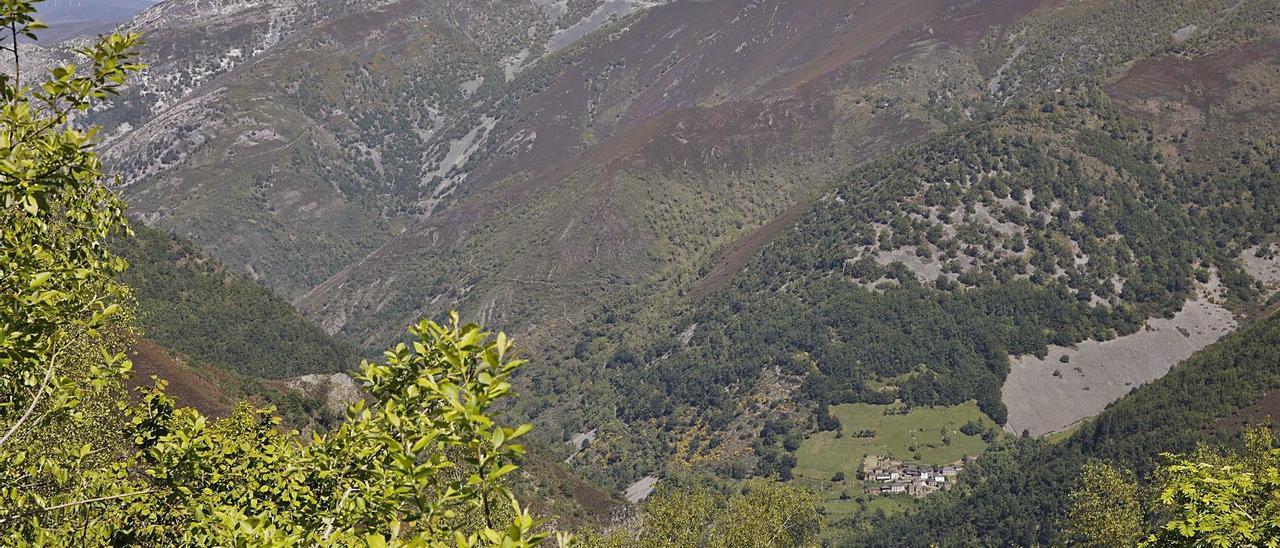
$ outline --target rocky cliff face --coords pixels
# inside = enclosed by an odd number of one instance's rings
[[[332,416],[339,417],[344,416],[348,407],[364,397],[359,385],[346,373],[335,373],[333,374],[310,374],[283,381],[284,386],[322,403],[326,411]]]
[[[382,245],[405,225],[443,205],[469,175],[469,162],[494,147],[491,133],[515,99],[517,77],[553,49],[569,47],[586,28],[612,21],[651,2],[343,1],[173,0],[151,8],[120,29],[144,34],[143,60],[150,69],[109,108],[94,113],[91,121],[104,125],[109,139],[105,157],[120,176],[135,215],[151,224],[182,233],[232,264],[289,296],[300,294]],[[60,49],[43,52],[50,61],[68,58]]]

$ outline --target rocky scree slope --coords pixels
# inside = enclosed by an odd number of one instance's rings
[[[143,60],[150,70],[109,107],[93,113],[87,121],[107,126],[106,161],[122,178],[122,187],[140,220],[187,236],[231,265],[293,297],[378,247],[406,223],[426,215],[465,178],[467,159],[486,149],[489,133],[512,90],[504,85],[527,64],[545,55],[551,38],[573,29],[572,18],[589,19],[597,8],[593,3],[356,1],[171,1],[152,7],[120,29],[144,33]],[[649,2],[623,2],[626,8],[611,11],[615,19]],[[40,52],[49,60],[67,58],[63,48]]]

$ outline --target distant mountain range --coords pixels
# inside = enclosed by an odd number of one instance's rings
[[[161,0],[46,0],[39,8],[39,19],[48,25],[48,29],[40,32],[41,43],[52,43],[83,35],[90,35],[109,31],[149,7]]]

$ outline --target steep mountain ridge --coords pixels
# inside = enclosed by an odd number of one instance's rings
[[[557,316],[572,325],[594,293],[647,282],[653,273],[669,280],[711,251],[741,236],[744,227],[761,225],[849,166],[914,139],[940,123],[927,114],[895,109],[855,113],[836,101],[884,78],[878,71],[899,56],[936,59],[975,40],[986,28],[1031,7],[1028,2],[893,5],[871,2],[854,7],[826,2],[675,3],[642,12],[617,32],[583,44],[563,60],[564,72],[521,104],[507,134],[495,140],[526,146],[504,147],[477,165],[467,189],[473,196],[420,223],[296,302],[328,328],[377,339],[390,310],[406,317],[458,307],[491,321],[523,323],[549,317],[537,308],[557,302]],[[421,277],[381,276],[392,265],[433,273],[453,271],[452,286],[421,287]],[[930,66],[945,80],[976,79],[976,69],[962,63],[957,67]],[[482,246],[504,241],[522,251],[510,262],[502,250],[470,251],[472,243]],[[533,303],[516,303],[517,288]],[[477,183],[495,180],[492,192]],[[903,101],[923,103],[928,99],[918,96]]]
[[[132,289],[132,297],[138,304],[137,324],[145,336],[168,349],[243,375],[270,379],[318,373],[333,373],[351,370],[359,361],[360,352],[351,344],[328,336],[304,318],[286,301],[182,239],[145,226],[134,226],[136,237],[118,238],[112,243],[116,252],[130,262],[130,267],[120,279]]]
[[[125,191],[140,219],[189,236],[224,260],[291,296],[299,293],[383,243],[403,221],[423,214],[468,176],[460,167],[483,146],[504,100],[505,72],[516,72],[509,59],[543,51],[564,17],[590,17],[593,12],[560,13],[557,7],[534,2],[342,2],[300,1],[167,2],[147,11],[121,29],[145,34],[144,58],[150,72],[110,107],[90,117],[106,126],[109,137],[105,158],[122,177]],[[650,3],[626,2],[628,8]]]
[[[566,433],[596,431],[596,443],[575,462],[610,470],[604,481],[629,481],[656,470],[644,460],[678,458],[724,473],[745,462],[759,473],[782,472],[791,450],[767,426],[786,420],[806,432],[828,403],[901,401],[920,406],[955,405],[976,398],[990,416],[1002,422],[1001,385],[1008,371],[1008,355],[1044,354],[1049,346],[1108,339],[1143,329],[1148,317],[1170,317],[1205,284],[1226,286],[1214,301],[1246,314],[1259,305],[1258,284],[1241,270],[1240,253],[1276,236],[1275,137],[1266,127],[1274,123],[1274,59],[1235,51],[1265,51],[1277,12],[1265,2],[1242,5],[1211,34],[1178,45],[1171,36],[1188,22],[1220,17],[1215,3],[1194,6],[1141,3],[1140,9],[1171,8],[1156,24],[1168,30],[1163,41],[1109,44],[1113,64],[1100,64],[1060,89],[994,93],[988,111],[955,120],[950,132],[856,169],[813,204],[737,247],[699,285],[703,299],[622,299],[605,305],[582,329],[577,343],[557,349],[559,367],[530,379],[539,398],[526,409],[550,429],[565,424]],[[1215,51],[1201,66],[1235,67],[1213,83],[1177,78],[1169,100],[1129,95],[1104,83],[1128,70],[1128,61],[1168,55],[1196,58]],[[1000,51],[994,44],[1040,36],[1088,36],[1118,32],[1112,20],[1050,9],[983,41],[984,52]],[[1203,98],[1200,86],[1219,87],[1199,118],[1181,104],[1185,97]],[[776,401],[778,391],[800,408],[753,415],[759,401]],[[869,94],[872,108],[904,97],[899,88],[887,84]],[[999,62],[1012,75],[1056,68]],[[982,78],[982,97],[990,97],[989,79]],[[743,461],[743,446],[759,459]]]

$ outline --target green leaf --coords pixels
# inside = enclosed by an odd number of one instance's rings
[[[37,289],[41,287],[49,280],[53,273],[51,272],[39,272],[33,276],[29,286],[32,289]]]

